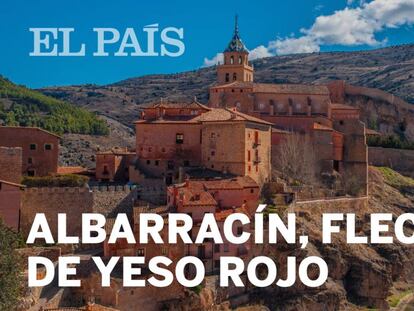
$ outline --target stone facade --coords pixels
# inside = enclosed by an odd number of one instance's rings
[[[162,116],[155,119],[149,119],[146,110],[159,104],[144,109],[144,118],[136,122],[137,140],[136,144],[138,163],[137,167],[143,173],[149,176],[164,178],[167,184],[179,181],[179,167],[203,167],[220,172],[252,177],[257,183],[262,184],[270,179],[271,173],[270,153],[271,137],[271,124],[267,122],[239,112],[235,110],[218,108],[203,110],[193,116],[183,115],[176,115],[174,110],[179,104],[173,104],[171,113],[167,107],[163,108]],[[188,103],[180,105],[186,107]]]
[[[24,186],[17,184],[11,183],[7,181],[0,180],[0,217],[6,225],[18,232],[20,216],[20,210],[22,203],[21,192]]]
[[[345,87],[338,83],[327,86],[321,85],[273,84],[256,83],[251,80],[236,79],[223,81],[223,71],[222,67],[226,67],[230,57],[232,57],[231,66],[238,66],[242,69],[245,65],[243,61],[239,64],[235,63],[237,53],[243,59],[247,58],[247,49],[243,46],[236,29],[238,43],[242,45],[235,51],[227,49],[223,52],[226,60],[224,65],[218,67],[217,74],[217,84],[210,88],[209,107],[218,108],[230,108],[266,121],[272,125],[272,147],[274,151],[290,131],[307,135],[315,148],[315,155],[319,164],[320,172],[332,174],[336,171],[345,176],[356,176],[361,184],[362,193],[367,193],[367,147],[365,141],[365,126],[360,120],[360,109],[343,104],[343,101],[337,102],[332,101],[344,97]],[[229,46],[233,45],[234,37]]]
[[[39,128],[25,127],[12,127],[0,126],[0,146],[9,147],[20,147],[22,150],[22,165],[21,170],[24,175],[35,176],[45,176],[53,173],[57,173],[58,167],[59,142],[60,137],[56,135]]]
[[[75,235],[80,236],[81,232],[81,223],[80,218],[83,213],[93,213],[93,196],[91,191],[87,187],[81,188],[74,187],[72,188],[27,188],[23,191],[22,196],[20,231],[26,237],[33,223],[36,213],[44,213],[48,221],[53,236],[57,238],[57,213],[66,213],[67,217],[67,227],[68,235]]]
[[[129,174],[129,167],[135,164],[136,158],[136,154],[127,150],[113,148],[111,151],[101,152],[96,154],[96,179],[100,181],[104,181],[113,182],[115,181],[122,182],[128,181],[130,177]]]
[[[14,183],[20,183],[22,178],[22,149],[19,147],[0,147],[0,180],[8,181]]]

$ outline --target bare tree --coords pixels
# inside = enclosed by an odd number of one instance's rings
[[[308,135],[296,133],[286,134],[286,137],[279,145],[276,150],[273,162],[275,169],[279,171],[283,178],[288,180],[310,185],[315,183],[317,180],[317,175],[319,172],[318,166],[319,167],[313,143]]]

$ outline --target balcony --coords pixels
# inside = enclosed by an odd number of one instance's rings
[[[260,139],[256,139],[252,144],[252,148],[256,148],[261,145],[261,140]]]
[[[261,158],[257,156],[253,159],[253,163],[256,164],[261,163]]]

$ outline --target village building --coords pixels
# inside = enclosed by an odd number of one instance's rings
[[[365,126],[360,120],[360,113],[358,108],[332,101],[339,97],[340,88],[329,85],[266,84],[253,82],[253,67],[248,64],[248,52],[241,40],[236,19],[236,24],[233,37],[224,53],[224,63],[217,66],[217,84],[210,88],[209,107],[214,108],[236,109],[241,112],[271,123],[274,129],[272,133],[272,147],[274,151],[287,134],[286,131],[294,132],[309,136],[315,148],[319,163],[321,173],[331,173],[335,172],[355,176],[361,183],[361,187],[366,194],[368,173],[367,168],[367,147],[365,141]]]
[[[110,150],[103,152],[98,152],[96,155],[96,170],[95,175],[97,180],[103,182],[125,182],[129,181],[130,175],[129,177],[130,166],[135,165],[136,157],[135,152],[131,152],[126,149],[118,148],[114,148]]]
[[[260,184],[269,181],[271,176],[271,123],[240,112],[235,109],[219,108],[208,108],[196,102],[189,104],[172,104],[170,109],[167,103],[157,104],[144,108],[140,120],[136,121],[136,136],[137,168],[146,175],[165,179],[167,184],[181,181],[180,176],[180,168],[203,167],[219,172],[233,174],[239,176],[249,176]],[[191,106],[194,112],[180,114],[178,107],[189,107]],[[154,109],[159,111],[154,113]]]
[[[42,129],[34,127],[20,127],[0,126],[0,146],[5,147],[20,147],[22,150],[22,162],[21,171],[23,175],[32,176],[44,176],[57,173],[58,167],[59,145],[60,137],[52,133]]]
[[[0,179],[3,180],[14,183],[20,183],[22,178],[22,148],[18,147],[0,147]]]

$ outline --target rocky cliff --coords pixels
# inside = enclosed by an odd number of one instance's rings
[[[329,279],[322,287],[314,289],[306,287],[298,282],[295,286],[289,288],[269,287],[250,291],[249,304],[253,306],[248,310],[266,310],[265,306],[271,310],[295,311],[376,310],[388,310],[391,302],[395,306],[399,301],[394,298],[404,296],[398,293],[404,293],[413,288],[414,276],[414,247],[402,245],[398,242],[386,245],[352,245],[346,243],[345,225],[342,226],[342,233],[336,234],[332,244],[321,244],[321,214],[326,212],[357,213],[357,234],[370,236],[369,218],[371,213],[393,213],[394,219],[402,213],[414,212],[414,180],[404,177],[389,169],[370,167],[370,195],[368,201],[357,200],[355,204],[350,204],[343,200],[336,203],[322,202],[298,205],[292,209],[299,217],[299,229],[309,234],[310,242],[304,251],[297,247],[280,244],[276,246],[265,246],[259,250],[261,255],[269,256],[277,262],[279,276],[286,278],[286,256],[296,256],[299,262],[302,257],[314,255],[323,257],[329,265]],[[230,310],[228,302],[222,301],[218,304],[211,290],[205,287],[198,296],[190,293],[187,298],[171,306],[170,310]],[[406,235],[414,234],[414,226],[406,226]]]

